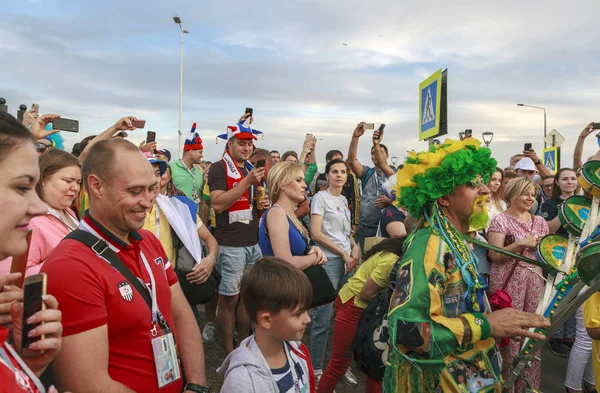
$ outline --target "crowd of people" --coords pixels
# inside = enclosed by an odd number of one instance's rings
[[[211,164],[203,160],[203,142],[194,124],[178,160],[151,140],[137,145],[126,140],[137,119],[126,116],[100,134],[81,140],[70,154],[56,146],[52,123],[59,115],[40,115],[32,108],[22,122],[0,111],[0,165],[5,170],[0,192],[3,220],[0,230],[0,392],[56,392],[96,392],[208,392],[204,346],[220,342],[227,355],[218,371],[224,378],[221,392],[334,392],[339,382],[355,387],[359,383],[351,368],[353,342],[366,309],[390,289],[385,378],[365,377],[366,392],[454,392],[499,391],[521,349],[523,338],[544,339],[529,328],[548,327],[550,322],[536,313],[547,278],[541,268],[464,240],[472,237],[502,249],[534,259],[540,238],[552,233],[568,235],[557,215],[563,200],[579,193],[577,178],[585,138],[594,131],[590,123],[578,139],[572,168],[562,168],[554,175],[544,166],[533,148],[517,153],[504,170],[474,138],[444,142],[423,153],[412,152],[399,168],[389,165],[388,148],[382,143],[384,131],[374,130],[369,145],[372,164],[359,163],[357,154],[366,123],[360,122],[350,136],[347,158],[340,149],[325,153],[325,171],[319,174],[316,137],[308,133],[299,153],[259,149],[251,115],[245,114],[221,136],[227,142],[221,159]],[[569,358],[566,392],[595,392],[592,339],[600,325],[596,307],[587,317],[582,309],[547,342],[555,355]],[[45,308],[23,322],[23,291],[17,283],[22,276],[46,275]],[[540,387],[541,363],[533,361],[511,391],[518,392]],[[509,293],[513,307],[492,310],[487,299],[499,290]],[[25,354],[21,345],[24,323],[36,326],[29,334],[38,338]],[[24,273],[9,273],[20,255],[27,253]],[[330,358],[325,356],[329,334],[334,344]],[[310,323],[307,347],[301,342]],[[197,308],[204,304],[205,318]]]

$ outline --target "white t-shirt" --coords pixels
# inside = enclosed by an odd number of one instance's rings
[[[502,210],[499,210],[496,205],[496,204],[491,202],[487,204],[488,216],[488,222],[487,226],[488,228],[493,218],[498,215],[504,212],[507,208],[506,202],[502,199],[500,202]]]
[[[336,245],[349,254],[351,251],[351,243],[350,239],[351,229],[351,214],[349,209],[347,200],[343,195],[333,196],[329,190],[319,192],[312,198],[311,207],[311,214],[319,215],[323,217],[322,232]],[[327,257],[338,257],[340,256],[324,247],[321,247]]]

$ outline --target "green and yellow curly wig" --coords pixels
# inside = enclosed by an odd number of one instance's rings
[[[418,153],[410,152],[402,169],[397,172],[396,200],[398,205],[406,208],[412,217],[417,218],[421,216],[424,208],[428,207],[439,198],[451,194],[457,186],[466,184],[481,175],[486,184],[492,174],[496,171],[497,161],[491,157],[491,151],[487,148],[480,148],[480,142],[474,138],[468,138],[461,141],[446,139],[444,143],[431,146],[428,151]]]

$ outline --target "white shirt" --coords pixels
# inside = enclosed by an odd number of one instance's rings
[[[349,209],[347,200],[343,195],[333,196],[329,190],[319,192],[312,198],[311,207],[311,214],[319,215],[323,217],[323,222],[321,231],[336,245],[349,254],[351,251],[351,243],[350,239],[351,227],[351,214]],[[324,247],[321,247],[327,257],[338,257],[340,256]]]

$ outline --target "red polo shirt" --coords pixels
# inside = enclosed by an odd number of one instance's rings
[[[108,327],[109,358],[108,372],[111,378],[138,392],[180,393],[182,389],[181,379],[159,390],[150,338],[151,322],[151,311],[144,299],[128,282],[122,274],[94,253],[90,248],[75,240],[62,240],[44,263],[42,271],[48,275],[48,292],[56,297],[62,312],[63,336],[73,335],[105,325]],[[150,287],[150,278],[139,254],[142,250],[151,268],[156,284],[158,307],[175,335],[172,313],[170,286],[177,283],[177,278],[158,239],[150,232],[145,230],[129,233],[130,246],[118,239],[86,213],[80,227],[98,237],[102,237],[130,270]]]

